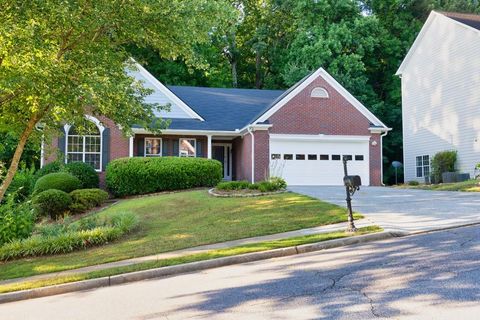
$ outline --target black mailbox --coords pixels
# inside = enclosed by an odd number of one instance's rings
[[[344,177],[344,185],[347,187],[356,189],[360,187],[361,185],[361,180],[360,176],[356,175],[348,175]]]

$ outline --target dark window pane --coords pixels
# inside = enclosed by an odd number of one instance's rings
[[[363,161],[364,160],[364,156],[362,155],[355,155],[355,160],[358,161]]]
[[[344,158],[346,158],[346,160],[352,160],[352,155],[343,155]]]
[[[284,154],[284,160],[293,160],[293,154]]]
[[[423,176],[422,173],[422,167],[417,167],[416,170],[416,175],[417,177],[421,177]]]
[[[320,160],[329,160],[329,155],[327,154],[321,154],[320,156]]]
[[[423,158],[423,164],[424,166],[428,166],[429,164],[429,157],[428,155],[424,155]]]
[[[332,160],[341,160],[341,156],[339,155],[332,155]]]
[[[296,154],[296,160],[305,160],[305,155],[303,154]]]
[[[317,160],[317,155],[315,154],[309,154],[308,156],[308,160]]]
[[[272,154],[271,157],[272,160],[281,159],[281,155],[279,154]]]
[[[417,166],[421,166],[422,164],[422,156],[417,156],[416,159],[416,164]]]

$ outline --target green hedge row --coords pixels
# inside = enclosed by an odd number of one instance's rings
[[[169,190],[175,190],[199,187],[209,187],[214,186],[221,181],[223,176],[221,163],[215,160],[200,158],[184,158],[176,157],[144,158],[122,158],[110,162],[106,169],[106,184],[108,189],[116,196],[123,196],[144,194]]]

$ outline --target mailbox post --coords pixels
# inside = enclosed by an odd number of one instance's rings
[[[347,166],[348,158],[345,156],[343,156],[344,176],[344,183],[346,190],[346,198],[348,213],[348,221],[349,225],[346,232],[356,232],[357,230],[354,224],[352,207],[351,202],[351,197],[356,191],[360,189],[361,184],[361,180],[360,176],[356,175],[349,176],[348,173]]]

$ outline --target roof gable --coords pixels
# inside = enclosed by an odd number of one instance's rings
[[[172,92],[137,62],[134,63],[136,70],[128,69],[127,73],[138,81],[142,82],[144,87],[152,90],[154,92],[144,98],[146,103],[156,103],[160,105],[170,104],[170,110],[163,110],[155,111],[155,115],[158,117],[167,118],[173,118],[196,119],[201,121],[205,120],[189,106]]]
[[[446,19],[444,20],[452,23],[474,31],[480,33],[480,16],[476,15],[466,14],[453,13],[449,12],[441,12],[431,11],[431,12],[405,57],[397,71],[395,75],[401,75],[405,69],[412,57],[430,28],[436,19]]]
[[[322,68],[319,68],[318,70],[305,77],[287,91],[275,101],[251,123],[255,124],[262,123],[266,121],[275,113],[301,92],[318,77],[321,77],[334,89],[354,107],[372,123],[374,127],[386,129],[390,129],[372,113],[359,101],[339,83],[326,71]]]

